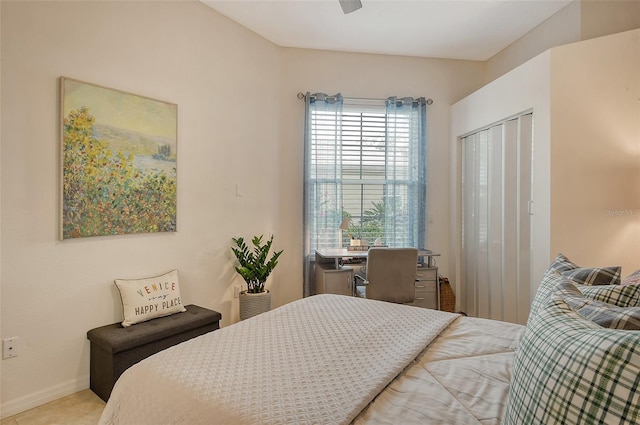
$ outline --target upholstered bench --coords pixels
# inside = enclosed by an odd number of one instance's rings
[[[108,400],[115,382],[125,370],[141,360],[167,348],[203,334],[219,329],[220,313],[194,305],[186,305],[186,311],[154,319],[123,328],[120,322],[96,328],[87,332],[87,337],[90,341],[90,389],[105,401]]]

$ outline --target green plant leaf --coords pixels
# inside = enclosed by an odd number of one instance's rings
[[[279,258],[283,251],[274,252],[271,257],[267,259],[273,243],[274,235],[271,235],[270,239],[263,243],[263,235],[258,236],[254,236],[251,241],[253,247],[252,251],[242,237],[232,238],[236,246],[231,248],[239,264],[235,269],[239,273],[247,284],[249,293],[256,293],[263,292],[265,283],[267,279],[276,266]]]

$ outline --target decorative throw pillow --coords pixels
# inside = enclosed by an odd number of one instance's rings
[[[594,286],[576,285],[577,287],[585,296],[594,300],[616,305],[620,307],[640,307],[640,285],[606,285]]]
[[[573,280],[574,282],[585,285],[602,285],[619,284],[621,275],[621,267],[617,266],[601,267],[594,268],[592,267],[581,267],[570,261],[567,257],[560,253],[551,264],[549,268],[557,270],[563,275]]]
[[[547,304],[543,305],[526,330],[515,357],[506,409],[502,421],[502,425],[541,424],[636,424],[640,414],[640,393],[637,389],[640,372],[640,332],[623,330],[605,329],[579,315],[563,299],[562,295],[551,295]]]
[[[630,275],[626,277],[622,280],[621,285],[640,285],[640,270],[637,270]]]
[[[640,330],[640,307],[619,307],[615,305],[587,298],[575,285],[567,279],[558,285],[555,292],[560,295],[570,308],[584,318],[603,327],[613,329]]]
[[[549,266],[542,279],[530,308],[528,323],[532,320],[538,310],[546,301],[549,295],[561,280],[559,276],[564,276],[581,285],[605,285],[605,282],[616,284],[620,283],[620,277],[621,267],[585,268],[579,267],[560,252]],[[608,302],[601,299],[599,301]]]
[[[527,323],[527,327],[536,315],[539,309],[540,309],[544,306],[556,287],[564,280],[560,272],[550,267],[545,273],[538,288],[530,307],[530,311]]]
[[[162,275],[148,278],[138,279],[116,279],[115,283],[120,293],[122,299],[124,318],[122,326],[126,327],[133,324],[164,316],[186,311],[182,303],[177,270],[173,270]]]
[[[621,267],[611,267],[589,268],[580,267],[574,269],[561,272],[562,275],[569,278],[577,283],[585,285],[599,285],[620,284]]]
[[[577,268],[578,266],[572,262],[565,256],[561,253],[559,253],[554,260],[550,265],[548,269],[553,269],[559,272],[565,271]]]

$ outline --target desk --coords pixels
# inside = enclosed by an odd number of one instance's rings
[[[354,251],[343,248],[335,248],[333,249],[323,249],[315,251],[316,287],[318,293],[335,293],[348,295],[355,294],[354,271],[352,267],[341,266],[341,261],[348,259],[361,260],[365,263],[368,251]],[[410,305],[426,308],[440,309],[440,295],[437,272],[438,271],[433,258],[441,255],[429,250],[419,250],[418,255],[418,261],[416,269],[416,299]],[[348,265],[357,268],[355,264]]]
[[[346,258],[349,258],[366,260],[368,253],[367,251],[361,251],[349,250],[345,248],[331,248],[327,249],[315,250],[316,258],[316,263],[323,264],[334,262],[334,269],[340,269],[340,261]],[[431,267],[435,267],[435,263],[432,257],[440,256],[440,254],[429,250],[419,250],[418,255],[419,262],[422,266]],[[424,261],[425,257],[427,259],[426,264]]]

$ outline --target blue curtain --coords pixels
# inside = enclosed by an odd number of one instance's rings
[[[340,94],[331,96],[321,93],[306,93],[305,100],[304,207],[303,229],[304,241],[304,282],[303,295],[307,296],[315,293],[312,283],[311,273],[313,272],[312,262],[316,248],[320,245],[325,246],[340,246],[341,232],[339,228],[342,218],[341,157],[342,153],[341,138],[341,127],[343,99]]]
[[[386,100],[386,138],[387,142],[385,212],[385,235],[388,246],[425,248],[426,240],[426,132],[427,128],[426,115],[427,102],[423,97],[416,99],[409,97],[399,98],[391,97]]]

